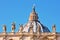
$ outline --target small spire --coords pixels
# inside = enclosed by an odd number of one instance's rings
[[[35,13],[35,3],[33,6],[33,10]]]

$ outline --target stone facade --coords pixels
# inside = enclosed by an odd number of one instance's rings
[[[49,31],[49,29],[41,24],[39,20],[38,22],[38,16],[35,10],[35,7],[33,7],[33,10],[30,15],[28,23],[27,23],[24,25],[20,25],[20,27],[18,31],[19,32],[15,32],[15,23],[12,24],[12,30],[11,28],[12,32],[8,33],[6,31],[6,25],[3,26],[3,32],[0,33],[0,40],[59,40],[60,38],[60,33],[57,33],[56,30],[56,26],[54,24],[52,27],[52,32]]]

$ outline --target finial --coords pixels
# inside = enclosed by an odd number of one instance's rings
[[[33,4],[33,10],[35,13],[35,4]]]
[[[13,22],[12,25],[15,26],[15,22]]]
[[[16,31],[15,30],[15,22],[13,22],[12,25],[12,32]]]
[[[56,32],[56,27],[55,23],[52,27],[52,31],[55,32]]]
[[[6,25],[3,25],[3,31],[6,32]]]
[[[22,32],[23,28],[23,24],[20,25],[20,24],[19,23],[20,26],[19,31],[20,32]]]

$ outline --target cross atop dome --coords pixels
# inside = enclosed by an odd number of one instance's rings
[[[33,8],[34,13],[35,11],[35,4],[34,4],[32,10]]]

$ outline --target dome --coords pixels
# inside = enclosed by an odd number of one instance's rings
[[[31,26],[33,25],[33,32],[37,32],[39,26],[41,28],[40,31],[41,32],[50,32],[49,29],[38,21],[30,21],[24,25],[24,27],[23,31],[25,32],[29,32]]]
[[[39,31],[42,32],[50,32],[48,28],[42,24],[41,24],[39,20],[38,22],[38,16],[36,12],[35,11],[35,7],[34,7],[32,12],[30,13],[29,20],[23,27],[23,32],[29,32],[30,30],[31,25],[32,26],[33,32],[37,32],[38,30],[38,28],[40,28]]]

